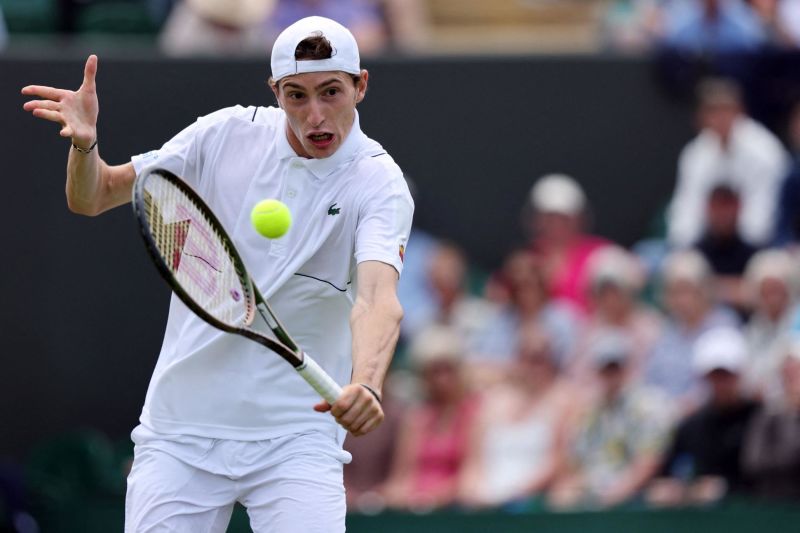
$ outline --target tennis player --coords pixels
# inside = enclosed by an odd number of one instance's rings
[[[271,357],[257,344],[208,326],[173,296],[162,349],[149,387],[139,425],[134,429],[135,455],[126,497],[126,531],[225,532],[235,501],[245,505],[256,532],[344,532],[345,506],[342,470],[351,457],[341,448],[346,431],[361,436],[379,425],[383,417],[380,401],[382,383],[397,340],[402,311],[395,294],[414,207],[400,169],[383,148],[360,131],[357,106],[365,97],[369,73],[361,68],[358,49],[351,32],[332,20],[311,16],[288,27],[273,45],[269,83],[280,107],[230,107],[200,118],[156,151],[133,157],[130,163],[110,167],[99,155],[96,124],[99,108],[96,88],[97,56],[87,59],[82,87],[77,92],[42,86],[26,86],[21,93],[40,98],[23,104],[35,116],[61,124],[61,135],[71,139],[66,186],[68,206],[77,213],[95,215],[130,201],[135,176],[150,166],[162,167],[184,178],[202,195],[232,236],[259,287],[296,341],[343,387],[343,395],[329,406],[279,357]],[[264,198],[281,198],[293,212],[294,224],[285,237],[270,241],[259,236],[248,222],[251,207]]]

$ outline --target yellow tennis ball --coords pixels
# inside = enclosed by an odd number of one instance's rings
[[[284,235],[288,230],[292,221],[290,212],[287,206],[281,201],[274,199],[266,199],[257,203],[251,212],[251,222],[255,229],[263,236],[271,239],[275,239]]]

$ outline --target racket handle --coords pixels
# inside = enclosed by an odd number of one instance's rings
[[[324,399],[330,404],[334,403],[342,393],[341,387],[319,366],[317,362],[308,355],[304,353],[303,363],[296,370],[320,395]]]

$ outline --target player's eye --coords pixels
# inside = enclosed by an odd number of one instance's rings
[[[340,89],[331,87],[326,90],[325,93],[328,96],[334,96],[339,93],[339,90]]]
[[[297,100],[304,98],[304,94],[300,92],[291,92],[287,94],[290,99]]]

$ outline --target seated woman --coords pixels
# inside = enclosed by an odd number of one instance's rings
[[[521,335],[521,344],[511,375],[486,398],[478,421],[470,438],[459,494],[461,504],[470,507],[487,507],[522,502],[542,492],[551,482],[561,458],[569,416],[572,395],[559,377],[559,371],[552,352],[549,339],[540,328],[529,326]]]
[[[393,508],[425,511],[453,504],[456,498],[468,436],[472,432],[479,406],[478,397],[468,391],[462,369],[463,348],[460,337],[451,329],[444,326],[432,326],[417,337],[411,349],[411,361],[419,375],[424,399],[421,404],[407,412],[403,418],[391,472],[382,492],[388,505]]]

